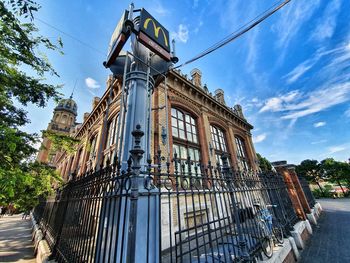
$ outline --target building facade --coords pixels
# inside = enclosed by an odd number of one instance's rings
[[[76,126],[77,106],[76,102],[72,99],[72,95],[67,99],[62,99],[54,109],[53,116],[46,130],[55,132],[61,134],[68,135],[72,134],[72,132]],[[52,166],[56,164],[54,164],[54,159],[57,153],[52,150],[52,143],[48,137],[44,137],[37,157],[37,161],[41,163],[46,163]]]
[[[194,163],[214,163],[221,162],[220,156],[224,153],[228,154],[230,165],[236,169],[245,170],[257,170],[258,166],[257,159],[252,140],[251,131],[253,127],[244,117],[241,106],[237,105],[231,108],[225,104],[224,93],[221,89],[217,89],[214,94],[209,93],[207,86],[202,84],[202,74],[198,69],[191,70],[191,79],[177,70],[170,71],[167,76],[166,81],[162,80],[157,82],[152,96],[151,133],[151,157],[156,156],[159,149],[164,157],[173,157],[175,153],[179,159],[185,161],[189,156]],[[119,114],[121,105],[121,93],[122,79],[110,77],[107,81],[107,88],[102,98],[94,97],[92,113],[84,113],[84,121],[73,136],[81,141],[74,154],[70,155],[64,152],[58,153],[55,159],[55,165],[63,178],[68,178],[73,171],[79,176],[90,170],[105,164],[108,160],[112,161],[122,143],[118,143],[120,132]]]

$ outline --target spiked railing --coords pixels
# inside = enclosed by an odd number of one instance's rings
[[[34,216],[40,224],[53,252],[53,258],[60,262],[124,262],[126,257],[132,262],[135,251],[132,247],[140,237],[146,245],[143,257],[147,263],[152,253],[151,238],[156,232],[160,241],[155,254],[159,255],[157,262],[217,262],[230,262],[234,260],[247,261],[260,254],[263,235],[258,223],[256,210],[254,203],[259,202],[262,207],[271,204],[277,205],[271,211],[275,220],[283,225],[287,235],[293,225],[298,220],[288,195],[286,186],[281,176],[275,173],[261,173],[249,171],[236,171],[229,167],[226,156],[222,157],[222,165],[195,163],[189,157],[185,160],[180,160],[175,153],[172,159],[162,157],[162,153],[159,149],[153,161],[149,155],[145,164],[139,163],[144,153],[139,144],[142,136],[138,128],[133,134],[136,143],[124,171],[117,157],[96,171],[88,171],[84,176],[77,178],[73,177],[57,194],[55,199],[44,200],[34,209]],[[146,216],[131,218],[137,213],[139,197],[146,197],[148,209]],[[144,236],[138,236],[138,232],[132,232],[138,220],[144,223],[146,230]],[[156,197],[159,214],[157,219],[150,213]],[[151,220],[157,220],[156,230],[151,227]]]

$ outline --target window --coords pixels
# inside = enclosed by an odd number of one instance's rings
[[[222,165],[222,161],[221,157],[223,153],[228,153],[227,148],[226,141],[224,136],[224,132],[219,128],[211,125],[210,127],[213,146],[215,153],[216,162]],[[229,163],[229,158],[228,161]]]
[[[65,123],[67,122],[67,115],[63,115],[62,117],[62,121],[60,122]]]
[[[91,146],[90,150],[89,159],[92,160],[96,157],[97,141],[97,133],[90,141],[90,148]]]
[[[179,160],[184,166],[184,169],[178,167],[180,172],[185,174],[189,174],[189,167],[186,161],[189,156],[192,162],[190,171],[194,177],[196,172],[195,166],[199,167],[198,166],[200,158],[200,147],[198,139],[196,123],[195,119],[188,113],[187,113],[175,108],[171,108],[172,118],[172,125],[173,147],[173,153],[176,153]],[[199,175],[200,171],[198,168],[197,172]]]
[[[172,117],[172,133],[173,137],[180,138],[178,139],[186,140],[193,143],[198,144],[197,130],[196,127],[195,119],[188,114],[174,108],[173,107],[171,111]]]
[[[104,159],[104,167],[106,164],[108,159],[111,162],[113,162],[115,149],[116,144],[118,135],[117,136],[118,124],[119,116],[116,116],[116,117],[109,121],[107,127],[107,131],[105,144]]]
[[[188,174],[189,172],[189,167],[187,163],[187,159],[189,156],[192,162],[191,167],[191,173],[194,177],[196,174],[195,166],[197,166],[197,172],[199,175],[200,171],[200,170],[198,166],[199,164],[200,158],[200,154],[199,149],[194,148],[192,147],[181,145],[174,143],[173,146],[173,152],[177,154],[177,159],[181,162],[181,167],[179,164],[178,171],[181,174]]]
[[[115,144],[117,140],[117,132],[118,120],[119,116],[115,117],[117,118],[114,118],[108,123],[107,128],[106,144],[105,149],[107,149],[111,146]]]
[[[249,169],[248,161],[246,153],[246,150],[244,141],[241,137],[235,136],[235,141],[237,149],[237,154],[238,162],[240,166],[242,169],[247,170]]]
[[[75,168],[76,173],[79,174],[82,164],[83,154],[82,155],[83,149],[84,148],[80,148],[77,154]]]
[[[50,154],[48,159],[48,163],[51,164],[55,163],[54,162],[55,156],[56,156],[54,152],[53,154]]]

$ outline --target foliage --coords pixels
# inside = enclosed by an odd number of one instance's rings
[[[272,166],[270,162],[264,157],[262,157],[258,152],[257,155],[259,163],[259,166],[261,170],[261,171],[266,172],[272,171]]]
[[[341,187],[344,196],[348,195],[347,194],[343,186],[345,184],[349,189],[350,183],[350,163],[336,161],[332,158],[327,158],[319,162],[316,160],[310,160],[308,159],[301,162],[301,164],[296,167],[296,171],[298,175],[303,176],[310,182],[315,182],[319,186],[319,190],[322,194],[319,196],[324,197],[331,197],[332,195],[328,186],[326,185],[323,189],[320,184],[320,181],[327,181],[331,183],[335,183]],[[318,190],[314,190],[315,195],[319,195]]]
[[[323,178],[321,169],[320,168],[320,164],[317,160],[313,160],[307,159],[305,160],[304,160],[300,163],[301,164],[296,166],[296,172],[298,175],[303,177],[310,183],[314,182],[318,185],[320,192],[324,191],[321,186],[320,182]]]
[[[40,107],[45,107],[49,99],[59,99],[58,86],[46,83],[44,78],[48,75],[59,76],[42,52],[46,50],[60,50],[62,43],[54,44],[47,38],[40,35],[33,22],[33,13],[40,8],[33,0],[12,0],[5,2],[0,0],[0,191],[0,199],[1,203],[13,202],[20,206],[26,203],[32,205],[37,195],[48,191],[48,183],[54,176],[50,170],[46,167],[25,163],[36,151],[33,146],[38,140],[37,135],[21,131],[20,127],[29,122],[27,114],[20,106],[26,106],[30,103]],[[21,22],[30,16],[30,20],[26,22]],[[32,72],[30,76],[27,72]]]
[[[342,184],[350,185],[350,164],[343,162],[336,161],[332,158],[328,158],[321,161],[320,166],[321,169],[325,178],[330,182],[331,182],[335,183],[339,185],[344,195],[345,195],[346,191],[344,189]]]
[[[303,176],[309,182],[315,182],[320,180],[322,176],[319,165],[319,163],[317,160],[313,160],[307,159],[303,161],[300,163],[301,164],[296,166],[296,172],[299,176]]]
[[[315,198],[329,198],[333,196],[333,192],[332,194],[331,189],[323,189],[323,191],[322,191],[319,189],[314,189],[312,192]]]
[[[46,165],[35,162],[36,163],[23,164],[19,167],[6,171],[2,169],[0,171],[0,205],[5,205],[11,203],[13,203],[15,207],[22,211],[28,210],[32,208],[37,204],[39,196],[46,196],[52,193],[52,186],[59,186],[62,181],[55,169]]]
[[[77,150],[76,146],[80,143],[80,140],[74,138],[68,135],[65,135],[57,132],[51,131],[43,131],[43,137],[47,138],[51,141],[52,145],[51,150],[54,151],[65,151],[69,154],[74,154]]]

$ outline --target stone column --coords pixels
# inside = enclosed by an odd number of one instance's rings
[[[228,131],[229,135],[228,137],[231,139],[231,144],[229,141],[228,143],[229,145],[230,143],[232,148],[229,150],[232,150],[231,155],[232,166],[237,170],[240,168],[238,163],[237,154],[237,149],[235,141],[235,134],[232,127],[230,126]]]
[[[208,143],[210,140],[210,131],[208,118],[206,114],[205,113],[201,113],[203,114],[198,118],[198,132],[199,140],[201,148],[201,161],[203,164],[207,164],[209,160],[210,160],[212,156],[209,155],[209,143]],[[208,133],[209,130],[209,135]]]
[[[249,132],[247,132],[246,143],[249,157],[251,165],[251,169],[254,170],[258,170],[259,167],[258,166],[256,160],[257,162],[257,158],[254,146],[252,139],[252,134]]]
[[[288,171],[293,183],[295,188],[298,195],[298,197],[305,213],[307,214],[311,212],[311,210],[307,201],[306,197],[299,180],[294,168],[289,168]]]
[[[287,168],[285,167],[279,166],[281,167],[276,166],[278,167],[275,167],[278,173],[280,173],[283,177],[287,187],[289,196],[292,202],[294,208],[296,212],[298,217],[302,220],[304,220],[306,219],[306,215],[304,211],[303,207],[298,197],[298,194],[293,182],[292,177],[289,172]]]

